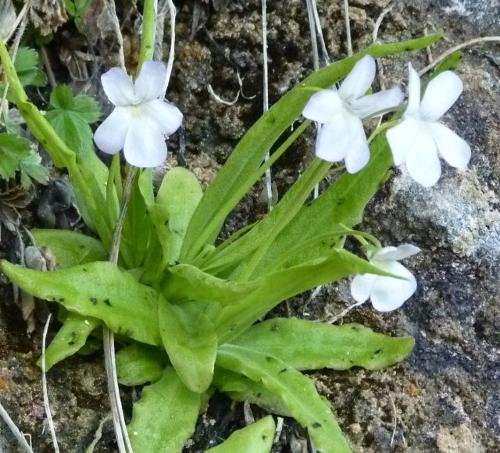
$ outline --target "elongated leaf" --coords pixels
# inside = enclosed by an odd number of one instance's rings
[[[339,326],[291,318],[274,318],[255,325],[233,342],[238,345],[251,348],[260,352],[274,356],[291,366],[300,370],[308,370],[326,368],[341,370],[347,369],[353,366],[359,366],[369,369],[379,369],[396,363],[404,359],[413,349],[414,339],[410,337],[391,337],[374,332],[370,329],[357,324],[347,324]]]
[[[313,382],[301,373],[275,357],[260,353],[252,349],[234,345],[226,344],[219,348],[217,362],[218,366],[243,375],[254,381],[262,383],[267,389],[280,398],[291,414],[308,432],[318,450],[324,453],[342,453],[351,451],[331,411],[330,406],[317,392]]]
[[[284,404],[280,397],[270,391],[260,382],[254,381],[240,374],[217,367],[216,368],[214,378],[213,385],[218,391],[226,393],[232,400],[241,401],[246,401],[259,406],[269,412],[282,416],[291,417],[289,410]]]
[[[266,253],[273,241],[294,217],[312,191],[315,185],[324,177],[331,165],[330,163],[315,159],[304,173],[287,192],[283,198],[264,219],[253,227],[248,233],[225,248],[219,253],[214,253],[215,257],[208,265],[221,265],[221,262],[231,264],[240,262],[240,268],[230,275],[235,279],[249,279],[262,258]],[[252,255],[250,259],[245,259],[248,255]]]
[[[342,176],[315,200],[309,205],[303,207],[272,244],[263,258],[255,274],[264,276],[275,268],[280,257],[286,256],[288,250],[293,247],[297,247],[302,244],[329,231],[335,225],[341,224],[350,228],[361,222],[364,208],[377,191],[384,180],[392,164],[392,158],[386,141],[383,136],[378,136],[371,145],[371,158],[366,167],[354,174],[347,173]]]
[[[261,117],[247,132],[236,147],[219,173],[206,192],[196,210],[189,226],[181,256],[181,262],[191,262],[206,244],[211,244],[217,237],[224,220],[238,202],[255,182],[256,172],[268,151],[280,136],[300,114],[312,93],[307,87],[328,87],[347,74],[353,66],[362,56],[369,54],[377,58],[416,49],[424,48],[441,37],[441,34],[434,34],[419,39],[388,44],[373,44],[359,53],[316,71],[272,106],[268,113]]]
[[[162,376],[167,360],[165,353],[156,348],[136,343],[121,348],[116,354],[116,365],[119,384],[130,386],[135,386],[157,381]]]
[[[142,266],[147,255],[153,230],[153,224],[149,215],[145,199],[139,185],[139,177],[137,177],[134,182],[128,207],[121,240],[122,247],[121,252],[121,256],[127,268],[136,268]]]
[[[217,332],[221,343],[237,336],[243,332],[251,325],[280,302],[286,299],[325,283],[334,281],[352,274],[363,273],[372,273],[380,275],[387,275],[366,261],[344,250],[334,249],[329,257],[305,263],[285,270],[270,274],[258,280],[259,284],[258,289],[250,294],[237,305],[225,307],[217,323]]]
[[[155,204],[152,211],[152,216],[155,226],[159,230],[163,230],[168,228],[168,232],[160,232],[160,237],[169,237],[168,250],[168,263],[174,263],[178,261],[181,249],[189,222],[202,196],[202,190],[200,185],[193,173],[181,167],[175,167],[166,174],[163,180],[157,195]]]
[[[194,431],[200,407],[201,396],[187,389],[172,368],[167,368],[159,381],[144,388],[140,401],[134,404],[132,420],[128,427],[129,435],[134,452],[147,453],[181,453],[184,445]]]
[[[62,326],[46,350],[45,356],[46,370],[48,370],[54,365],[79,351],[85,344],[89,335],[101,324],[100,320],[90,317],[83,317],[77,314],[69,312]],[[36,363],[41,367],[41,359]]]
[[[35,239],[37,246],[43,246],[50,249],[56,259],[56,266],[59,268],[66,268],[89,262],[106,260],[107,255],[101,243],[97,239],[72,231],[67,230],[45,229],[32,229],[32,233]]]
[[[98,262],[86,264],[67,269],[50,272],[41,272],[25,268],[2,260],[1,269],[13,283],[34,296],[47,300],[57,302],[68,310],[84,316],[90,316],[102,320],[114,333],[127,336],[137,341],[153,345],[161,345],[161,339],[158,326],[157,309],[158,303],[167,304],[161,295],[151,288],[137,282],[135,278],[109,262]]]
[[[217,338],[212,322],[193,304],[185,304],[181,306],[171,305],[161,302],[159,306],[159,321],[162,340],[168,355],[178,375],[188,389],[195,392],[201,393],[208,389],[212,381],[217,348]]]
[[[200,301],[215,302],[225,305],[238,303],[241,299],[257,288],[259,282],[240,282],[221,279],[204,272],[193,266],[185,264],[181,264],[168,269],[171,273],[162,289],[166,298],[174,302],[182,302],[196,300]]]
[[[252,453],[269,453],[272,447],[275,433],[275,426],[274,419],[270,416],[266,416],[258,421],[232,433],[226,441],[216,447],[208,449],[206,453],[233,453],[237,452]]]

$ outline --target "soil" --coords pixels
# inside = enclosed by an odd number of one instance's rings
[[[330,401],[355,452],[428,452],[465,453],[496,452],[500,444],[499,297],[500,257],[500,149],[499,145],[500,47],[492,43],[466,48],[458,71],[466,90],[443,120],[471,144],[473,156],[468,170],[461,172],[446,167],[438,186],[423,190],[397,169],[369,206],[363,228],[375,234],[385,244],[414,243],[423,251],[406,263],[418,278],[418,291],[400,310],[387,314],[376,313],[369,304],[352,311],[343,320],[360,322],[386,334],[410,334],[416,338],[416,349],[404,363],[386,370],[372,371],[356,369],[343,372],[325,371],[313,373],[319,389]],[[185,114],[184,131],[173,141],[171,163],[184,162],[207,184],[245,131],[260,115],[262,108],[260,1],[214,2],[195,0],[178,2],[176,61],[168,96]],[[5,406],[23,432],[30,434],[36,452],[52,451],[42,403],[40,371],[35,364],[41,348],[42,321],[37,322],[35,332],[29,337],[7,281],[0,287],[0,393]],[[407,39],[443,29],[446,36],[430,50],[435,57],[451,47],[478,36],[500,35],[500,7],[497,0],[426,0],[415,2],[406,0],[397,2],[380,26],[379,41]],[[48,375],[51,405],[62,452],[81,452],[88,446],[108,409],[102,357],[98,354],[86,357],[74,356],[53,369]],[[271,104],[312,71],[311,43],[304,0],[268,1],[269,91]],[[63,25],[46,46],[59,82],[71,82],[76,89],[97,90],[99,74],[116,62],[116,42],[104,16],[97,13],[86,18],[82,35],[70,24]],[[242,404],[233,404],[223,396],[215,398],[201,418],[187,452],[203,451],[244,423]],[[347,282],[325,287],[304,311],[305,295],[277,309],[277,313],[325,320],[351,303]],[[317,0],[328,53],[333,61],[347,55],[342,1]],[[355,51],[371,43],[374,22],[390,1],[384,0],[350,0],[351,32]],[[298,175],[313,148],[312,135],[300,140],[274,170],[275,189],[279,196]],[[406,62],[410,59],[417,68],[424,68],[430,56],[425,51],[382,61],[385,86],[406,81]],[[227,232],[265,213],[266,203],[260,186],[237,207],[226,227]],[[294,422],[286,420],[275,452],[308,452],[307,436]],[[138,51],[131,36],[138,27],[133,10],[125,23],[127,61],[133,63]],[[23,224],[44,223],[35,213],[44,193],[39,190],[29,208],[21,211]],[[109,422],[95,452],[115,451]],[[16,452],[10,433],[0,423],[0,451]],[[242,94],[232,107],[218,102],[207,92],[208,83],[221,99],[233,100],[239,89],[237,74],[242,78]],[[2,236],[2,256],[12,255],[16,241],[6,232]],[[78,49],[101,58],[81,66],[74,56]],[[124,389],[123,400],[127,411],[137,392]],[[84,82],[74,80],[76,70],[87,74]]]

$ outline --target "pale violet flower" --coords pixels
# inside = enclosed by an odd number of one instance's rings
[[[403,278],[401,279],[387,276],[383,276],[372,274],[364,274],[356,275],[351,283],[351,296],[359,303],[363,303],[369,299],[375,309],[382,312],[386,312],[394,310],[400,307],[405,301],[411,297],[416,290],[417,286],[415,278],[408,269],[401,265],[398,261],[413,255],[419,252],[419,248],[409,244],[405,244],[398,247],[385,247],[369,254],[368,258],[371,264],[389,273]]]
[[[316,156],[324,160],[332,162],[345,161],[346,170],[350,173],[355,173],[362,169],[369,161],[370,153],[363,125],[361,120],[393,109],[399,105],[404,98],[399,86],[373,94],[365,95],[375,78],[376,68],[375,60],[367,54],[357,62],[340,86],[338,90],[334,87],[330,89],[324,89],[312,95],[303,111],[303,115],[307,118],[322,124],[316,140]]]
[[[164,139],[174,133],[182,123],[183,115],[177,107],[163,100],[167,71],[165,66],[162,62],[145,61],[140,72],[134,83],[124,70],[120,68],[113,68],[102,75],[101,79],[104,90],[108,98],[115,107],[112,113],[96,130],[94,136],[95,143],[100,150],[109,154],[114,154],[123,149],[125,158],[129,164],[139,167],[156,167],[163,163],[167,155],[167,147]]]
[[[440,156],[450,165],[463,170],[470,160],[471,152],[469,145],[460,137],[438,121],[455,102],[463,90],[463,85],[459,77],[451,71],[444,71],[429,82],[422,100],[420,100],[420,78],[416,72],[409,63],[409,96],[408,105],[401,123],[387,131],[387,137],[392,153],[395,165],[399,166],[405,164],[410,176],[416,181],[426,187],[433,186],[438,180],[441,174]]]

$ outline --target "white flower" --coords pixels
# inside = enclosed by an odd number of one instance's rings
[[[167,154],[167,148],[165,138],[174,133],[181,124],[183,116],[179,109],[173,105],[162,100],[167,75],[166,66],[162,62],[145,61],[138,76],[134,83],[122,68],[113,68],[101,76],[103,88],[109,100],[114,104],[115,108],[108,118],[96,129],[94,136],[95,143],[100,150],[109,154],[115,154],[123,148],[126,162],[138,167],[156,167],[163,163]]]
[[[394,163],[398,166],[404,164],[413,179],[424,186],[429,187],[437,182],[441,174],[441,166],[439,157],[443,158],[452,166],[463,170],[470,160],[471,152],[469,145],[461,138],[438,121],[455,102],[463,90],[463,85],[459,77],[451,71],[444,71],[429,82],[422,100],[420,102],[420,78],[416,72],[409,63],[409,100],[402,122],[387,132],[387,137],[393,156]]]
[[[392,109],[398,106],[403,101],[403,95],[399,87],[381,91],[371,95],[365,95],[374,80],[376,69],[376,64],[372,56],[366,55],[357,62],[343,82],[338,90],[334,88],[322,90],[311,96],[303,111],[303,115],[307,118],[322,124],[316,140],[316,156],[324,160],[334,162],[345,160],[346,169],[350,173],[355,173],[364,167],[368,162],[370,155],[369,149],[361,120]]]
[[[415,278],[406,268],[397,261],[418,253],[421,249],[409,244],[405,244],[398,247],[385,247],[377,251],[368,257],[371,264],[389,273],[402,277],[403,279],[372,274],[364,274],[356,275],[351,283],[351,295],[358,303],[362,303],[369,299],[376,310],[383,312],[391,311],[400,307],[407,299],[411,297],[416,290],[417,286]]]

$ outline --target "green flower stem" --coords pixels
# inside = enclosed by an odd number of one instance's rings
[[[400,120],[399,116],[397,119],[389,121],[383,123],[374,130],[370,135],[368,139],[368,144],[370,144],[379,134],[396,125]]]
[[[255,173],[255,179],[259,179],[266,171],[269,168],[274,164],[295,141],[304,131],[311,123],[311,120],[306,120],[301,123],[280,146],[270,155],[269,159],[264,162]]]
[[[143,17],[143,27],[140,50],[138,72],[144,61],[153,59],[155,42],[156,14],[156,0],[144,0]]]

